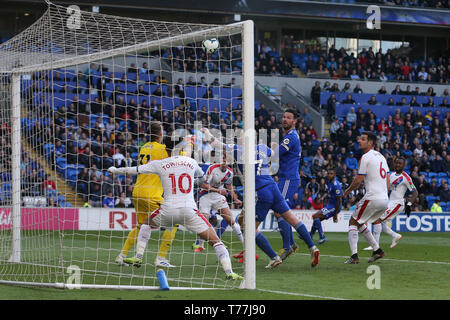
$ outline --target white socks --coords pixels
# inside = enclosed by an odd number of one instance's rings
[[[366,239],[374,251],[378,250],[379,248],[378,242],[376,240],[366,225],[363,225],[359,228],[358,229]]]
[[[234,223],[232,226],[233,231],[234,231],[238,238],[241,242],[243,245],[244,241],[244,238],[239,224],[238,223]]]
[[[348,237],[350,248],[352,255],[355,254],[357,254],[358,250],[357,245],[358,247],[358,238],[359,236],[357,227],[353,225],[350,225],[349,228]]]
[[[233,272],[232,269],[231,262],[228,251],[225,246],[222,242],[219,242],[213,245],[213,247],[218,259],[222,266],[225,273],[229,274]]]
[[[377,241],[369,230],[365,225],[362,225],[359,229],[357,226],[351,225],[350,224],[349,229],[348,238],[351,252],[353,256],[353,254],[357,254],[358,250],[359,231],[363,235],[373,249],[375,251],[379,249],[378,241]]]
[[[382,223],[378,223],[380,224],[373,224],[373,229],[372,234],[373,232],[373,237],[374,237],[377,243],[379,243],[380,236],[382,231]]]
[[[381,225],[382,227],[382,231],[391,236],[392,237],[398,237],[401,235],[397,233],[392,230],[387,224],[387,222],[382,222]]]
[[[373,230],[372,232],[375,239],[378,244],[379,244],[379,241],[381,232],[383,232],[387,234],[393,238],[401,236],[399,234],[395,232],[388,226],[386,221],[384,221],[376,225],[375,223],[373,226]]]
[[[140,229],[137,240],[136,249],[136,258],[142,259],[143,256],[148,242],[150,238],[151,234],[151,229],[149,225],[145,224],[143,224]]]

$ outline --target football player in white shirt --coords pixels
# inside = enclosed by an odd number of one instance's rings
[[[205,175],[206,181],[202,183],[199,198],[199,210],[206,219],[209,219],[211,210],[219,213],[232,229],[243,244],[244,240],[241,229],[239,224],[234,221],[233,217],[226,198],[227,190],[230,194],[235,204],[239,207],[243,204],[242,203],[234,191],[232,183],[233,175],[232,169],[227,166],[226,157],[226,153],[224,150],[222,162],[221,164],[213,164],[209,166]],[[194,252],[200,252],[204,250],[203,244],[204,240],[199,238],[193,246]]]
[[[125,258],[123,262],[137,267],[141,266],[145,250],[151,234],[151,227],[164,227],[168,228],[180,224],[185,226],[189,230],[196,233],[213,247],[218,258],[225,272],[227,280],[242,280],[243,277],[233,272],[230,257],[228,251],[222,242],[218,237],[214,229],[198,210],[197,205],[194,199],[194,179],[199,178],[198,183],[204,182],[203,171],[194,159],[184,156],[177,156],[171,157],[171,152],[173,148],[173,142],[170,138],[165,141],[166,149],[170,157],[160,160],[149,161],[146,165],[131,167],[123,167],[121,168],[111,167],[107,170],[114,174],[123,174],[136,175],[142,173],[146,174],[151,173],[159,175],[164,191],[164,203],[149,216],[141,227],[137,238],[136,255],[134,258]]]
[[[402,236],[391,229],[386,223],[391,220],[400,213],[404,211],[408,217],[411,211],[411,207],[418,196],[418,192],[412,181],[411,177],[407,173],[403,171],[406,164],[405,158],[399,156],[394,163],[394,169],[395,171],[390,174],[390,190],[391,190],[388,207],[381,217],[373,223],[373,234],[378,243],[382,231],[386,233],[392,237],[392,242],[390,248],[394,248],[402,238]],[[412,192],[411,199],[405,199],[405,194],[408,190]],[[369,247],[363,250],[373,250]]]
[[[385,157],[380,153],[373,149],[377,141],[377,136],[372,132],[363,132],[359,140],[359,147],[363,153],[360,162],[358,173],[354,178],[351,184],[344,193],[343,198],[347,197],[353,190],[357,189],[363,180],[365,185],[366,193],[358,203],[354,212],[349,222],[349,243],[352,256],[344,263],[351,264],[355,264],[359,263],[358,250],[358,231],[364,236],[374,250],[372,256],[368,261],[370,263],[382,258],[385,254],[368,228],[366,223],[373,223],[384,213],[388,205],[388,190],[390,182],[389,169]]]

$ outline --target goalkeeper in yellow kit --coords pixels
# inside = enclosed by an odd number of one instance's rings
[[[127,257],[129,251],[135,244],[140,227],[150,213],[157,209],[164,201],[163,196],[163,190],[159,176],[155,174],[140,174],[137,178],[133,191],[133,203],[137,214],[138,226],[132,229],[129,233],[120,254],[116,257],[115,262],[120,265],[126,265],[122,260]],[[168,157],[164,144],[161,144],[163,134],[160,122],[152,122],[150,125],[150,142],[143,145],[139,153],[139,165],[143,165],[152,160],[160,160]],[[161,267],[173,267],[166,258],[166,256],[170,248],[178,228],[175,226],[172,230],[166,229],[162,237],[160,247],[155,261],[155,265]]]

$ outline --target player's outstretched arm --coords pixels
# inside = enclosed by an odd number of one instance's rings
[[[224,143],[214,137],[207,128],[202,128],[201,130],[203,133],[205,137],[206,141],[208,141],[214,149],[215,148],[222,148],[224,147]]]
[[[112,167],[108,168],[108,171],[114,174],[123,174],[132,175],[143,174],[156,173],[158,172],[157,168],[160,161],[161,160],[152,160],[154,161],[149,161],[147,164],[138,166],[130,167],[119,167],[121,168]]]
[[[119,168],[113,167],[108,168],[108,172],[112,173],[113,174],[122,174],[133,175],[137,175],[138,173],[136,165],[135,167],[123,167]]]

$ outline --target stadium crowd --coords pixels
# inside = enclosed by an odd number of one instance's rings
[[[449,9],[450,5],[449,1],[441,0],[356,0],[356,2],[369,3],[392,5],[410,7],[436,8],[443,9]]]
[[[332,45],[326,54],[322,54],[313,48],[307,50],[304,55],[306,60],[300,60],[301,68],[304,72],[308,74],[316,72],[328,72],[331,79],[366,80],[387,81],[428,82],[443,83],[447,83],[450,76],[450,61],[448,57],[444,55],[440,55],[436,57],[430,56],[425,60],[415,60],[406,54],[398,54],[389,48],[383,55],[381,48],[377,53],[370,49],[363,48],[356,56],[352,53],[348,54],[343,47],[338,50]]]
[[[395,113],[383,118],[377,117],[374,112],[369,109],[363,112],[362,107],[353,100],[353,96],[362,93],[360,86],[356,84],[353,89],[348,82],[341,90],[336,83],[331,85],[327,80],[321,88],[318,81],[311,90],[311,99],[316,104],[320,104],[320,92],[345,93],[346,98],[341,101],[336,100],[336,94],[331,94],[326,104],[321,106],[326,110],[328,118],[332,120],[330,128],[330,141],[322,142],[322,147],[303,156],[313,157],[313,167],[323,166],[323,162],[329,161],[338,166],[338,171],[350,173],[346,175],[341,173],[341,180],[345,186],[352,178],[358,165],[359,152],[357,146],[357,135],[364,130],[375,132],[379,138],[378,150],[385,155],[391,168],[394,160],[398,157],[405,157],[408,163],[406,168],[418,190],[420,196],[414,206],[414,210],[427,211],[437,198],[443,203],[450,201],[450,194],[448,190],[448,175],[450,171],[450,160],[448,144],[450,137],[449,121],[450,117],[450,112],[445,109],[450,107],[448,100],[449,92],[447,88],[437,94],[432,87],[422,93],[417,86],[413,92],[408,84],[404,90],[399,84],[392,92],[387,92],[384,86],[367,101],[367,105],[383,107],[374,100],[376,94],[399,95],[404,97],[398,102],[393,105],[391,97],[387,105],[404,106],[409,107],[407,112],[402,112],[396,108]],[[354,105],[344,117],[335,116],[336,108],[339,103]],[[428,102],[421,105],[416,102],[416,96],[428,96]],[[440,107],[433,111],[422,112],[412,107]],[[432,99],[438,96],[443,97],[442,103],[434,105]],[[317,170],[311,174],[317,177]],[[404,95],[409,96],[407,100]]]
[[[137,74],[137,79],[144,74],[151,75],[148,82],[159,87],[150,95],[137,83],[138,90],[132,94],[150,99],[123,101],[122,93],[117,86],[112,93],[105,89],[105,82],[118,80],[106,77],[101,73],[106,71],[105,66],[92,64],[84,73],[77,74],[73,80],[78,84],[74,93],[89,93],[91,97],[82,102],[76,98],[70,104],[61,106],[47,128],[39,128],[39,124],[30,129],[24,129],[28,139],[40,139],[38,144],[35,140],[33,145],[51,143],[51,138],[37,133],[53,126],[55,142],[50,159],[65,158],[67,165],[82,165],[83,169],[78,171],[74,184],[77,192],[82,195],[88,206],[123,207],[132,206],[130,199],[132,194],[134,180],[129,177],[119,177],[106,174],[106,168],[113,166],[137,165],[136,156],[140,147],[148,141],[147,131],[151,120],[162,121],[165,134],[171,134],[174,130],[193,127],[194,121],[201,121],[203,125],[218,128],[225,137],[227,129],[243,128],[242,105],[238,104],[234,107],[230,104],[222,113],[216,109],[209,113],[206,107],[197,108],[195,101],[185,98],[186,86],[203,86],[208,88],[203,99],[211,98],[214,94],[210,88],[236,86],[234,79],[229,83],[220,83],[218,78],[208,85],[204,78],[196,79],[190,78],[185,84],[181,78],[171,84],[157,75],[144,63],[141,68],[131,64],[129,71]],[[424,180],[423,172],[449,172],[450,156],[447,145],[450,134],[448,126],[449,113],[435,117],[431,121],[414,113],[397,114],[387,119],[377,119],[374,114],[365,115],[359,110],[343,119],[334,118],[334,109],[330,107],[329,118],[334,119],[330,129],[330,138],[321,141],[313,127],[311,117],[305,108],[297,125],[302,145],[301,185],[296,196],[298,209],[320,208],[326,201],[325,177],[328,166],[334,166],[344,187],[349,184],[356,173],[359,155],[357,145],[358,133],[362,130],[376,131],[380,138],[379,150],[385,154],[390,165],[395,158],[402,155],[407,157],[412,176],[421,196],[414,210],[427,210],[432,205],[427,203],[426,195],[440,196],[443,201],[450,201],[447,180]],[[255,129],[270,129],[281,128],[274,111],[268,111],[262,103],[256,110]],[[312,88],[312,104],[320,104],[320,92],[347,90],[354,93],[362,92],[358,83],[352,91],[349,83],[342,89],[327,82],[319,90]],[[152,96],[168,96],[179,97],[182,103],[171,110],[164,109]],[[206,71],[210,67],[206,64],[201,66],[184,62],[182,67],[188,70]],[[344,201],[344,208],[350,208],[363,192],[362,187],[353,194],[351,199]],[[41,103],[33,116],[48,114],[49,103]],[[172,65],[177,61],[184,61],[173,51],[166,54]],[[66,85],[59,89],[51,88],[47,83],[42,91],[69,90]],[[329,50],[332,58],[341,61],[340,51]],[[105,115],[107,120],[100,116],[91,124],[90,114]],[[449,61],[441,59],[434,66],[438,68]],[[242,185],[236,175],[234,183],[238,190]],[[119,82],[124,83],[139,81],[127,79],[125,75]],[[210,150],[210,146],[202,142],[202,151]],[[420,123],[429,125],[432,130],[426,131]],[[46,79],[46,75],[36,75],[35,79]],[[236,44],[229,53],[240,50]],[[379,57],[369,50],[365,55]],[[433,68],[430,61],[425,64],[425,68]],[[369,67],[373,62],[371,58],[366,60]],[[426,95],[435,96],[431,89]],[[268,45],[262,41],[262,48]],[[448,90],[441,94],[448,96]],[[55,160],[54,169],[59,165]],[[386,60],[387,54],[381,58]],[[91,101],[92,95],[97,96]]]
[[[413,58],[406,52],[400,52],[390,49],[383,53],[381,48],[376,52],[371,48],[364,48],[356,54],[346,52],[345,48],[336,49],[333,44],[326,53],[318,46],[306,45],[303,54],[289,53],[289,49],[283,55],[275,49],[269,40],[259,40],[254,45],[255,62],[254,67],[256,75],[285,76],[296,76],[293,72],[294,67],[298,67],[304,74],[328,73],[330,79],[419,82],[440,83],[447,83],[450,76],[450,58],[443,53],[436,56],[429,56],[426,60]],[[162,55],[165,60],[175,70],[193,72],[240,72],[242,65],[239,60],[242,49],[238,39],[232,37],[228,39],[221,39],[221,48],[209,57],[200,47],[178,47],[166,49]],[[284,36],[282,48],[294,48],[294,37]]]

